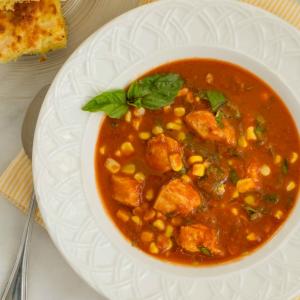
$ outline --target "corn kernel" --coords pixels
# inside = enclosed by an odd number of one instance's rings
[[[295,163],[298,159],[298,154],[296,152],[292,152],[291,156],[290,161],[291,164]]]
[[[274,163],[276,164],[280,164],[282,160],[282,157],[281,156],[277,154],[274,159]]]
[[[116,150],[118,151],[115,151],[114,155],[118,157],[121,157],[122,155],[122,154],[120,150]]]
[[[132,119],[132,115],[131,111],[128,111],[125,115],[125,121],[129,123],[130,123]]]
[[[169,238],[165,236],[167,235],[159,234],[157,238],[157,245],[159,248],[160,249],[164,251],[170,250],[173,246],[173,243],[170,238]]]
[[[171,122],[167,123],[166,127],[168,130],[172,130],[179,131],[182,129],[182,125],[174,123],[175,122]]]
[[[142,232],[141,236],[141,240],[144,242],[149,242],[153,241],[154,237],[154,234],[153,233],[148,231],[143,231],[145,232]]]
[[[166,229],[165,234],[167,237],[171,237],[173,234],[174,230],[173,226],[169,225],[167,225]]]
[[[199,155],[193,155],[195,156],[190,156],[188,160],[188,163],[192,165],[192,164],[197,163],[202,163],[203,161],[203,157]]]
[[[154,197],[154,193],[153,189],[150,189],[146,191],[146,195],[145,196],[146,200],[151,201]]]
[[[232,208],[231,211],[233,215],[237,216],[239,213],[237,208]]]
[[[128,137],[129,141],[133,142],[134,141],[134,137],[131,133]]]
[[[181,142],[185,140],[186,138],[186,134],[183,132],[179,132],[178,136],[177,137],[178,141],[182,141]]]
[[[138,225],[142,225],[142,221],[140,217],[135,215],[136,216],[132,216],[131,219],[134,223]]]
[[[152,133],[155,135],[158,135],[163,133],[163,128],[160,126],[156,126],[152,129]]]
[[[134,178],[140,183],[144,182],[145,180],[145,175],[141,172],[139,172],[135,174]]]
[[[128,212],[121,209],[119,211],[118,209],[116,216],[124,222],[128,222],[128,221],[130,217],[130,213],[128,213]]]
[[[145,113],[146,112],[144,108],[138,108],[140,109],[135,108],[133,112],[134,116],[139,117],[143,116]]]
[[[159,252],[159,250],[157,246],[153,241],[150,245],[149,249],[150,253],[154,254],[158,254]]]
[[[244,178],[246,179],[242,179],[237,182],[237,191],[240,193],[245,193],[254,189],[255,189],[256,185],[256,184],[252,178]]]
[[[178,117],[183,117],[185,115],[186,111],[184,107],[176,107],[174,110],[174,115]]]
[[[269,166],[265,164],[266,165],[264,165],[260,168],[260,172],[264,177],[265,175],[265,177],[270,175],[271,174],[271,170]]]
[[[183,168],[183,164],[180,154],[176,153],[169,155],[169,159],[171,166],[172,170],[176,172],[178,172]]]
[[[136,170],[136,166],[133,164],[128,164],[124,166],[123,166],[121,170],[121,172],[128,175],[132,175],[134,174]]]
[[[139,133],[139,138],[143,140],[147,140],[151,138],[151,133],[149,132],[143,132]]]
[[[254,127],[252,126],[251,126],[247,128],[246,137],[247,135],[247,140],[251,140],[255,141],[257,140],[257,136],[256,136]]]
[[[200,102],[200,100],[201,100],[199,96],[196,96],[195,98],[195,102]]]
[[[192,173],[194,176],[203,177],[205,173],[205,170],[206,168],[204,164],[197,164],[199,163],[193,165]]]
[[[156,215],[156,212],[154,210],[150,210],[146,212],[143,218],[145,221],[149,221],[154,219]]]
[[[243,148],[246,148],[248,145],[248,143],[245,137],[244,136],[240,136],[238,140],[238,145]]]
[[[291,191],[295,189],[296,185],[294,181],[290,181],[287,186],[286,189],[287,191]]]
[[[183,88],[180,90],[179,91],[177,95],[178,97],[182,96],[186,96],[189,91],[189,89],[187,88]]]
[[[105,155],[106,151],[106,146],[102,146],[101,148],[100,146],[99,152],[101,155]]]
[[[251,206],[255,206],[256,204],[256,200],[254,196],[253,195],[249,195],[245,197],[244,200],[245,203]]]
[[[135,130],[138,131],[140,127],[141,123],[142,120],[139,118],[134,118],[132,121],[132,125]]]
[[[222,196],[225,192],[225,185],[224,184],[220,184],[217,188],[216,191],[217,195]]]
[[[133,146],[131,142],[124,142],[121,146],[121,151],[124,155],[128,156],[134,153],[134,151],[135,151]]]
[[[174,122],[177,124],[182,125],[183,123],[181,119],[177,118],[177,120],[176,118]]]
[[[162,220],[158,219],[153,222],[153,226],[159,230],[163,231],[165,228],[165,224]]]
[[[170,111],[171,110],[171,106],[169,104],[167,107],[166,105],[163,109],[165,113],[166,111],[166,113]]]
[[[255,233],[251,233],[247,235],[247,240],[252,241],[256,241],[257,239],[257,237]]]
[[[105,166],[107,169],[109,171],[114,174],[118,173],[121,167],[119,163],[115,160],[111,158],[108,158],[105,162]]]
[[[190,177],[187,175],[185,174],[181,176],[182,181],[185,183],[191,183],[192,181]]]
[[[233,199],[235,199],[239,197],[239,193],[238,190],[235,190],[232,196]]]
[[[277,210],[275,214],[274,215],[275,218],[277,219],[281,219],[283,215],[283,212],[281,210]]]

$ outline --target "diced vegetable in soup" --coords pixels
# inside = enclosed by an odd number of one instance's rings
[[[296,202],[299,185],[300,165],[299,135],[291,115],[282,101],[270,87],[254,75],[239,67],[225,62],[210,60],[192,59],[169,63],[152,71],[133,83],[127,90],[108,91],[91,100],[83,109],[89,111],[103,111],[108,114],[101,128],[97,145],[95,165],[99,189],[112,220],[132,245],[155,257],[173,262],[194,265],[218,263],[240,257],[256,249],[268,240],[288,217]]]

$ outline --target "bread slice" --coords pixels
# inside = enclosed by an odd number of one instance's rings
[[[14,9],[14,5],[17,3],[29,2],[34,1],[40,1],[38,0],[0,0],[0,10],[12,10]]]
[[[65,21],[62,13],[60,0],[41,0],[37,2],[23,3],[15,3],[14,10],[4,11],[5,10],[0,11],[0,62],[7,62],[13,60],[15,60],[22,55],[27,54],[43,54],[49,51],[66,47],[67,35]]]

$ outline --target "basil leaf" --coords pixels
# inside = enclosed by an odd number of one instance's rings
[[[281,169],[283,174],[286,175],[288,173],[289,167],[288,160],[286,159],[284,159],[282,163]]]
[[[219,127],[222,128],[224,128],[224,124],[223,124],[222,120],[224,116],[224,113],[220,110],[218,110],[218,111],[215,118]]]
[[[235,185],[236,185],[239,179],[239,177],[235,169],[231,169],[229,173],[229,179],[231,182],[232,183]]]
[[[267,194],[263,196],[263,199],[268,202],[270,202],[274,204],[278,203],[279,201],[279,196],[276,194]]]
[[[255,220],[262,217],[264,212],[264,209],[262,208],[255,209],[255,208],[248,206],[244,206],[245,211],[246,210],[249,217],[251,221]]]
[[[203,98],[209,101],[211,108],[213,112],[217,112],[220,107],[227,102],[226,98],[223,93],[220,92],[215,90],[209,90],[205,92],[205,96],[204,96],[202,91],[202,97]]]
[[[128,110],[128,106],[126,100],[126,94],[124,90],[111,90],[113,91],[108,91],[101,94],[97,96],[92,99],[82,107],[82,110],[92,112],[97,112],[102,111],[112,118],[121,118]]]
[[[143,79],[137,81],[131,84],[127,93],[128,101],[129,104],[138,107],[143,107],[147,109],[153,110],[161,108],[168,105],[172,103],[177,95],[183,84],[182,78],[177,74],[170,73],[168,74],[159,74],[147,77]]]
[[[265,123],[266,123],[264,118],[263,117],[259,115],[258,117],[257,115],[256,121],[256,125],[254,130],[259,140],[262,140],[265,132],[266,130]]]
[[[212,254],[210,250],[211,249],[207,249],[209,248],[203,246],[199,246],[198,248],[200,252],[206,256],[212,256]]]

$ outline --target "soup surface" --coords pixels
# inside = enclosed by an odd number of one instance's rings
[[[132,244],[147,253],[162,259],[178,263],[198,265],[216,263],[233,259],[248,254],[270,238],[288,216],[296,201],[299,182],[299,134],[290,114],[282,101],[270,87],[254,75],[239,67],[228,63],[214,60],[191,59],[169,63],[158,68],[145,75],[173,73],[179,74],[184,82],[172,104],[157,110],[131,108],[120,120],[106,117],[101,128],[97,145],[95,165],[99,189],[111,218],[119,229]]]

